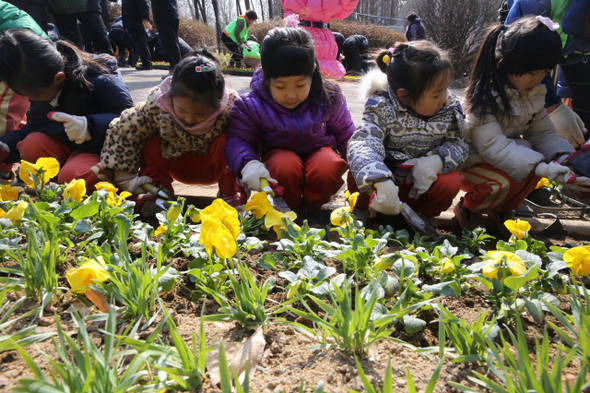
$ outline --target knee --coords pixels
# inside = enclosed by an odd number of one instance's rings
[[[438,192],[455,195],[458,194],[461,189],[461,185],[464,178],[463,174],[456,171],[452,171],[448,173],[443,175],[438,175],[437,181],[433,186],[436,190]]]
[[[22,141],[17,144],[17,148],[20,154],[21,158],[27,161],[34,162],[43,155],[41,146],[46,146],[47,138],[48,138],[45,134],[37,132],[33,132],[25,137]]]

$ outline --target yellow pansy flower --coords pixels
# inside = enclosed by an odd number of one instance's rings
[[[6,212],[2,209],[0,207],[0,218],[3,218],[5,216]]]
[[[544,177],[540,179],[535,187],[535,189],[538,189],[542,187],[548,187],[550,183],[548,179]]]
[[[377,259],[374,265],[374,269],[377,271],[383,271],[391,267],[395,260],[395,254],[387,254]]]
[[[507,229],[519,240],[523,239],[526,234],[530,231],[531,227],[530,223],[527,221],[518,219],[516,220],[507,220],[504,224]]]
[[[162,235],[167,233],[167,229],[166,226],[161,225],[156,229],[155,233],[155,237],[156,236]]]
[[[446,257],[443,262],[440,272],[442,274],[450,273],[451,272],[455,270],[455,266],[453,262],[450,258]]]
[[[109,279],[109,274],[105,267],[105,263],[101,256],[97,257],[98,261],[93,259],[76,268],[71,269],[66,272],[66,278],[71,288],[72,292],[77,293],[85,293],[93,280],[103,282]]]
[[[298,291],[302,284],[302,281],[300,280],[299,279],[296,283],[290,286],[287,292],[286,299],[287,300],[291,300],[295,295],[295,291]]]
[[[63,198],[66,199],[70,198],[79,204],[81,202],[83,197],[86,193],[86,184],[84,179],[74,179],[67,184],[63,192]]]
[[[109,192],[107,196],[107,202],[110,206],[114,207],[118,207],[126,198],[132,195],[130,192],[124,191],[118,196],[117,196],[115,192]]]
[[[5,201],[15,201],[18,199],[19,193],[19,189],[15,188],[10,185],[4,185],[0,186],[0,200]]]
[[[566,251],[563,256],[563,260],[567,262],[567,265],[577,277],[583,277],[590,274],[590,246],[581,246],[572,248]]]
[[[112,184],[108,182],[100,182],[95,185],[96,190],[104,190],[110,193],[110,192],[115,193],[118,191],[118,188],[116,187]]]
[[[278,239],[281,239],[280,230],[281,226],[285,230],[287,230],[287,227],[283,220],[284,217],[288,217],[293,222],[297,217],[296,213],[291,211],[284,213],[280,212],[276,210],[272,210],[266,214],[265,219],[264,226],[267,228],[273,228],[273,229],[277,235]],[[297,225],[293,223],[293,227],[298,230],[302,229]]]
[[[347,190],[345,192],[345,199],[348,203],[351,212],[354,210],[359,194],[360,193],[356,192],[352,194]]]
[[[252,211],[256,218],[259,219],[265,216],[266,214],[274,209],[267,197],[267,192],[257,192],[250,199],[245,206],[245,210]]]
[[[59,173],[60,165],[56,159],[52,157],[43,158],[43,157],[37,160],[35,164],[29,162],[21,159],[21,165],[19,171],[19,178],[30,187],[34,187],[36,185],[30,175],[39,177],[40,170],[44,171],[42,180],[45,185],[48,181]]]
[[[191,205],[188,210],[187,214],[191,220],[192,221],[196,223],[200,222],[201,221],[200,212],[197,208]]]
[[[237,210],[229,205],[223,200],[223,199],[219,198],[213,201],[211,205],[207,207],[200,212],[200,217],[202,221],[206,217],[215,219],[221,222],[228,230],[231,235],[234,239],[238,237],[240,233],[240,223]]]
[[[217,255],[221,258],[230,258],[236,253],[236,244],[235,239],[228,228],[220,221],[209,216],[206,216],[202,218],[201,230],[199,240],[200,243],[205,246],[206,252],[211,255],[214,247]]]
[[[512,276],[518,277],[526,273],[526,267],[522,259],[517,255],[511,252],[493,250],[488,252],[487,255],[491,257],[490,262],[483,267],[482,274],[490,279],[498,279],[502,282],[505,277]],[[504,258],[506,264],[504,268]]]
[[[169,223],[175,222],[180,214],[182,206],[182,204],[178,201],[173,203],[173,204],[169,209],[166,216]]]
[[[3,218],[9,219],[12,220],[13,224],[21,220],[24,216],[29,204],[28,203],[24,201],[20,201],[17,205],[13,207],[5,214]]]
[[[352,211],[350,207],[346,206],[347,207],[341,207],[334,210],[332,212],[330,215],[330,220],[332,224],[333,225],[338,226],[342,226],[346,224],[347,224],[346,218],[348,214]]]

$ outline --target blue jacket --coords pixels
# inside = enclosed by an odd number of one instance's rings
[[[9,146],[10,153],[3,163],[13,163],[21,160],[16,145],[32,132],[42,132],[61,142],[72,150],[100,154],[105,139],[106,131],[110,122],[119,116],[123,110],[133,106],[133,102],[127,86],[116,71],[116,62],[113,57],[108,60],[108,65],[113,74],[102,74],[88,67],[85,78],[92,83],[92,91],[68,88],[63,88],[55,108],[47,102],[33,101],[27,114],[27,124],[23,127],[0,137],[0,141]],[[77,144],[69,139],[64,129],[63,123],[49,120],[47,114],[53,111],[60,111],[71,115],[86,116],[91,139],[81,144]]]

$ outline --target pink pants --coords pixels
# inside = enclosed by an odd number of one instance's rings
[[[464,198],[464,207],[476,213],[487,213],[493,210],[497,210],[501,212],[505,212],[519,208],[526,197],[536,186],[540,178],[532,174],[518,183],[504,172],[488,164],[481,164],[462,171],[466,179],[462,182],[461,189],[467,192]]]
[[[110,181],[108,172],[103,172],[99,164],[100,160],[100,155],[72,150],[59,141],[43,133],[35,132],[30,134],[22,141],[16,144],[22,158],[34,164],[39,158],[46,157],[52,157],[56,158],[60,165],[60,171],[57,177],[57,182],[60,184],[68,183],[74,179],[85,179],[87,192],[94,192],[96,183],[100,181]]]
[[[142,155],[142,167],[150,167],[155,174],[157,182],[171,191],[173,179],[185,184],[196,184],[205,185],[218,184],[221,192],[227,195],[232,195],[236,193],[235,187],[236,179],[234,174],[226,170],[226,163],[224,155],[224,147],[228,133],[223,133],[212,141],[207,152],[203,154],[187,153],[177,158],[171,159],[164,158],[162,154],[160,135],[155,135],[146,141]]]
[[[416,199],[410,198],[408,194],[413,184],[396,184],[399,188],[398,196],[399,200],[406,203],[415,210],[429,216],[434,217],[440,215],[441,212],[447,210],[452,204],[453,200],[460,190],[463,178],[462,174],[456,171],[452,171],[446,174],[439,174],[437,180],[432,185],[429,190]],[[367,210],[370,197],[370,194],[361,194],[357,200],[356,207]],[[358,192],[358,188],[352,177],[349,177],[349,188],[350,192]]]
[[[263,160],[273,179],[277,180],[278,184],[286,189],[282,197],[290,208],[296,210],[303,200],[308,208],[318,209],[324,204],[330,201],[332,197],[344,183],[342,177],[348,168],[346,161],[329,147],[325,147],[317,150],[306,157],[302,158],[292,151],[277,149],[271,151],[264,156]]]

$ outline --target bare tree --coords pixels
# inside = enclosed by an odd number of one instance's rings
[[[449,50],[454,60],[454,65],[458,76],[470,71],[473,59],[476,54],[487,26],[497,20],[498,0],[415,0],[413,8],[422,19],[428,37],[442,47]]]
[[[194,15],[196,20],[200,20],[207,24],[207,10],[205,4],[205,0],[195,0],[193,1],[194,11]]]

